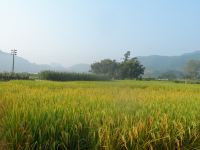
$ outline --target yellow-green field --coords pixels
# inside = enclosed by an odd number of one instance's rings
[[[0,149],[67,149],[71,150],[90,149],[134,149],[138,150],[147,149],[200,149],[200,85],[180,84],[157,81],[121,81],[99,82],[59,82],[37,81],[11,81],[9,82],[0,82]]]

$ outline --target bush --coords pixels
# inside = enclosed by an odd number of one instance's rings
[[[39,73],[39,79],[45,80],[60,81],[106,81],[110,80],[110,77],[103,75],[98,75],[90,73],[74,73],[64,72],[48,71],[43,71]]]
[[[147,81],[155,81],[156,79],[152,77],[147,77],[149,78],[142,78],[142,80]]]
[[[4,81],[15,80],[28,80],[29,78],[29,74],[27,73],[13,73],[3,72],[5,73],[0,73],[0,81]]]
[[[200,81],[198,80],[175,80],[172,82],[179,83],[192,84],[200,84]]]

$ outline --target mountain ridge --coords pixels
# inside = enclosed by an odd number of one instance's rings
[[[146,56],[138,56],[139,61],[144,65],[146,69],[145,72],[145,76],[150,77],[154,77],[159,75],[170,70],[181,72],[183,72],[185,64],[190,60],[194,59],[195,60],[200,60],[200,50],[192,52],[185,53],[181,55],[173,56],[154,55]],[[21,57],[16,56],[16,72],[26,72],[35,73],[39,72],[43,70],[67,71],[70,72],[87,72],[90,70],[90,66],[91,65],[82,63],[83,64],[76,64],[70,67],[66,68],[56,63],[52,63],[52,65],[44,64],[40,64],[32,63],[25,59]],[[0,49],[0,72],[7,71],[8,73],[11,69],[12,65],[12,58],[10,54],[2,51]]]
[[[200,51],[193,51],[195,52],[185,53],[181,55],[173,56],[166,56],[154,55],[139,57],[138,58],[142,64],[146,67],[145,74],[147,76],[155,76],[155,72],[157,75],[157,76],[163,73],[171,70],[180,72],[184,72],[184,67],[189,60],[200,60]]]

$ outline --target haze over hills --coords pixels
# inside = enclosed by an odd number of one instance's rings
[[[189,60],[200,60],[200,51],[193,51],[195,52],[187,53],[183,54],[179,56],[164,56],[156,55],[146,56],[142,56],[138,57],[138,58],[143,65],[144,65],[146,69],[145,72],[146,76],[155,77],[153,76],[158,76],[163,73],[169,71],[173,71],[182,72],[184,71],[184,67]]]
[[[186,63],[190,60],[200,60],[200,51],[196,51],[191,53],[186,53],[182,55],[178,56],[161,56],[157,55],[145,56],[139,56],[138,58],[145,67],[146,68],[145,72],[145,76],[152,77],[158,76],[159,75],[170,70],[181,72],[183,72],[183,69]],[[23,72],[36,73],[43,70],[52,70],[61,71],[82,72],[87,72],[91,69],[89,64],[77,64],[68,68],[62,67],[63,66],[55,63],[54,63],[50,65],[44,65],[32,63],[25,59],[20,57],[16,56],[15,67],[16,72]],[[5,71],[9,71],[11,70],[12,62],[12,56],[8,53],[7,53],[0,51],[0,70],[1,72]]]
[[[18,72],[23,72],[36,73],[42,70],[53,70],[54,68],[49,65],[39,65],[34,63],[30,63],[29,61],[23,58],[16,56],[15,59],[15,71]],[[8,53],[7,53],[0,51],[0,71],[2,72],[4,71],[9,72],[11,70],[12,64],[12,56]]]
[[[87,72],[89,69],[90,68],[89,65],[83,64],[79,64],[69,67],[71,68],[66,68],[61,65],[55,63],[49,64],[51,65],[44,64],[40,64],[32,63],[25,59],[17,56],[15,58],[15,71],[18,72],[39,73],[38,72],[45,70],[65,71],[83,72]],[[0,72],[10,72],[12,67],[12,56],[8,53],[6,53],[0,50]]]

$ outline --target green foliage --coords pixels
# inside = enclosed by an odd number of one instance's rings
[[[20,149],[34,150],[38,149],[73,150],[94,150],[99,149],[118,150],[122,149],[139,150],[166,150],[199,149],[200,145],[200,138],[199,134],[200,128],[199,119],[200,107],[199,109],[200,101],[199,85],[192,84],[177,84],[172,82],[150,81],[125,81],[102,82],[68,82],[32,81],[22,81],[0,82],[0,147],[5,144],[8,149]]]
[[[124,61],[120,62],[116,62],[116,60],[105,59],[100,61],[100,62],[93,63],[91,66],[91,72],[98,74],[102,74],[107,75],[115,79],[137,79],[141,78],[144,73],[145,68],[144,67],[144,66],[140,64],[139,60],[135,57],[136,58],[130,58],[130,51],[129,51],[124,54]]]
[[[129,51],[127,51],[124,55],[124,62],[128,61],[128,60],[130,57],[131,52]]]
[[[198,80],[173,80],[173,82],[178,83],[191,84],[200,84],[200,81]]]
[[[5,73],[0,73],[0,81],[4,81],[15,80],[28,80],[30,75],[27,73],[11,73],[3,72]]]
[[[144,74],[144,69],[145,69],[143,65],[141,65],[137,58],[133,58],[129,59],[125,61],[120,64],[120,78],[123,79],[138,79],[142,77],[140,76]]]
[[[184,68],[188,78],[193,79],[198,79],[200,76],[200,60],[192,60],[188,61],[188,62],[185,66],[185,68]]]
[[[91,66],[91,71],[96,74],[102,74],[107,75],[111,77],[116,78],[117,74],[117,70],[118,70],[120,64],[117,62],[116,61],[116,60],[105,59],[103,60],[99,61],[101,62],[93,63]]]
[[[111,79],[108,76],[104,75],[99,75],[86,73],[88,74],[84,73],[74,73],[64,72],[48,71],[43,71],[39,73],[39,79],[45,80],[60,81],[107,81]]]
[[[184,79],[185,76],[182,72],[174,70],[170,70],[168,71],[163,73],[157,78],[162,79],[166,79],[173,80],[180,79]]]

